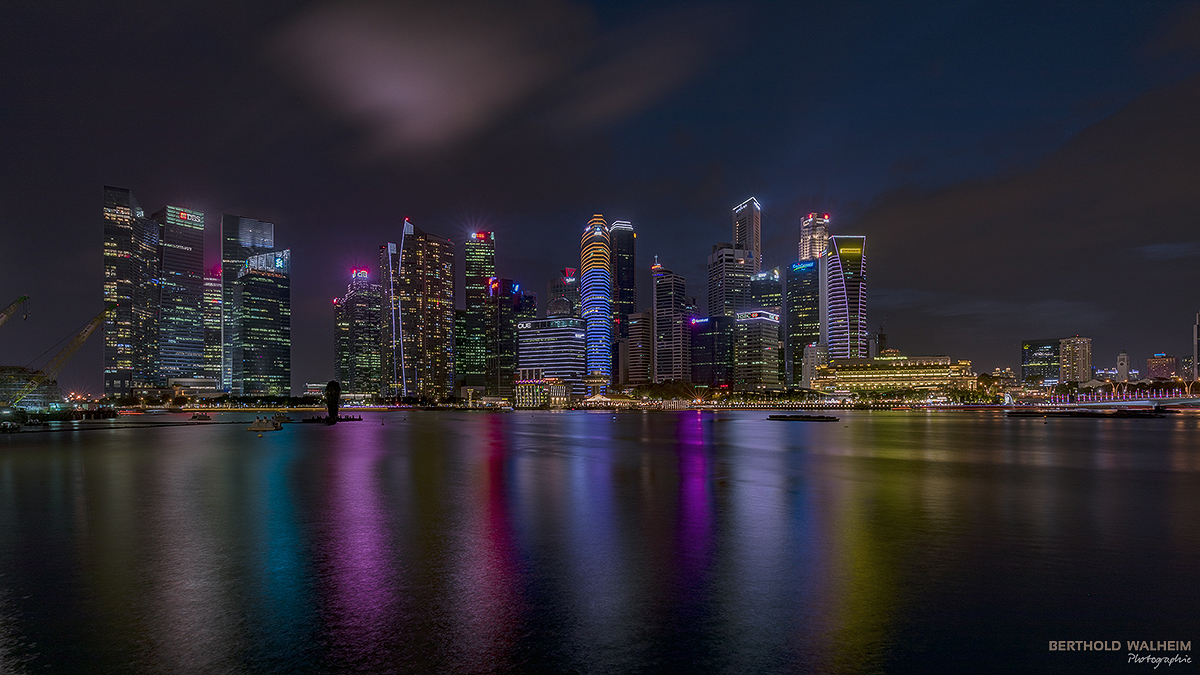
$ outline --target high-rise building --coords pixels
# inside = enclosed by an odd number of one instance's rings
[[[556,304],[556,315],[564,315],[578,317],[582,315],[581,306],[580,280],[577,268],[568,267],[561,270],[559,274],[547,284],[548,288],[547,303],[547,316],[550,316],[550,304],[561,299],[567,301],[569,305],[564,314],[564,310],[561,303]]]
[[[1082,383],[1092,380],[1091,343],[1091,338],[1075,336],[1060,340],[1059,355],[1059,383]]]
[[[750,288],[750,309],[765,309],[773,313],[780,314],[783,304],[783,287],[779,268],[775,268],[756,273],[751,277]]]
[[[691,380],[694,385],[713,388],[729,388],[735,383],[735,369],[736,318],[728,316],[709,316],[689,320],[691,331]]]
[[[628,337],[627,316],[637,311],[636,266],[636,234],[631,223],[624,221],[613,221],[609,226],[611,254],[611,266],[613,277],[613,299],[615,319],[619,338]]]
[[[1169,379],[1177,377],[1179,372],[1179,358],[1163,353],[1157,353],[1147,360],[1147,377],[1151,379]]]
[[[672,272],[656,262],[651,268],[655,295],[654,314],[654,382],[674,381],[691,382],[691,369],[690,322],[694,311],[689,305],[685,287],[685,278]]]
[[[485,395],[512,398],[514,378],[518,369],[525,366],[518,363],[518,324],[536,320],[536,295],[530,292],[522,292],[520,286],[511,280],[493,277],[489,279],[487,304],[488,312],[486,330],[491,342],[485,361]]]
[[[752,274],[756,271],[757,264],[752,251],[736,248],[734,244],[720,243],[712,246],[712,252],[708,258],[708,315],[713,316],[733,316],[750,308],[750,282]]]
[[[815,260],[823,256],[826,250],[829,237],[829,214],[824,214],[811,213],[800,220],[798,248],[798,261]]]
[[[1037,386],[1053,386],[1059,384],[1060,366],[1059,354],[1060,344],[1060,339],[1042,339],[1026,340],[1022,342],[1022,381],[1026,384]]]
[[[749,257],[753,272],[761,271],[761,207],[755,198],[750,198],[733,209],[733,248],[749,252]],[[714,313],[710,307],[710,315]]]
[[[1192,369],[1189,377],[1193,380],[1200,379],[1200,313],[1197,312],[1196,321],[1193,327],[1192,345],[1193,349],[1192,358]]]
[[[246,261],[253,256],[274,251],[274,224],[232,214],[223,214],[221,222],[222,261],[221,266],[222,292],[222,363],[221,386],[224,391],[232,391],[233,367],[233,335],[234,285]]]
[[[496,276],[495,261],[495,240],[493,231],[481,231],[469,235],[464,245],[465,333],[459,340],[461,347],[455,354],[458,379],[468,386],[477,387],[484,386],[487,353],[495,338],[488,335],[488,281]]]
[[[157,344],[160,373],[157,381],[164,384],[173,378],[193,378],[201,376],[206,372],[204,361],[205,329],[203,320],[204,272],[204,214],[199,211],[168,205],[151,217],[160,227],[158,252],[159,310]]]
[[[736,327],[734,366],[735,389],[745,391],[767,391],[780,389],[779,370],[779,315],[764,310],[756,310],[737,314]]]
[[[388,243],[380,248],[380,276],[382,288],[381,333],[381,366],[383,381],[380,393],[385,397],[414,397],[437,402],[453,395],[455,374],[454,357],[454,244],[448,239],[422,231],[405,219],[400,244]]]
[[[221,377],[222,349],[221,334],[222,300],[221,269],[219,264],[205,272],[203,295],[203,308],[202,313],[204,328],[204,365],[202,377],[214,380],[219,384]]]
[[[829,239],[826,267],[826,295],[822,303],[825,316],[825,337],[822,341],[826,346],[830,358],[867,358],[869,354],[869,330],[867,320],[867,302],[865,236],[834,236]]]
[[[158,385],[159,372],[157,342],[158,334],[158,304],[160,297],[158,282],[159,225],[146,217],[144,211],[127,188],[103,186],[104,238],[104,300],[119,305],[104,319],[104,396],[115,397],[131,396],[135,389]]]
[[[648,384],[653,381],[653,352],[654,334],[653,311],[631,313],[628,317],[627,368],[625,384],[634,385]]]
[[[596,382],[591,393],[603,393],[607,386],[598,383],[612,381],[613,307],[610,236],[606,222],[601,214],[594,214],[581,236],[581,291],[582,317],[586,322],[588,378]]]
[[[1117,380],[1121,382],[1128,382],[1130,378],[1129,357],[1126,351],[1123,350],[1117,357]]]
[[[580,318],[567,316],[517,322],[518,346],[520,369],[542,369],[545,377],[558,378],[566,383],[570,394],[582,398],[586,393],[584,379],[586,367],[586,321]]]
[[[804,347],[801,351],[801,363],[799,371],[799,385],[806,389],[812,389],[814,380],[818,374],[818,369],[827,365],[829,361],[827,351],[824,345],[814,342]]]
[[[232,355],[232,394],[238,396],[289,396],[291,384],[291,356],[290,249],[249,256],[238,271],[234,282],[230,284],[232,293],[231,333]]]
[[[821,341],[821,273],[824,257],[802,260],[785,267],[785,362],[786,381],[793,386],[800,384],[802,378],[805,349],[810,345],[817,344]]]
[[[362,396],[379,394],[382,384],[381,339],[382,285],[370,282],[370,271],[365,268],[351,269],[351,276],[345,296],[334,299],[335,327],[335,377],[341,385],[343,393]]]

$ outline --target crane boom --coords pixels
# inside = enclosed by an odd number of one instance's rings
[[[51,358],[43,368],[32,373],[28,382],[18,389],[10,401],[2,403],[11,406],[18,403],[32,392],[42,383],[55,378],[65,365],[103,321],[109,312],[118,306],[117,303],[108,303],[105,309],[91,320],[75,334],[65,347]]]
[[[27,302],[29,296],[21,296],[11,303],[11,304],[0,311],[0,325],[3,325],[16,311],[19,306]]]

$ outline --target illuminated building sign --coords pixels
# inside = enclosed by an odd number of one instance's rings
[[[814,261],[804,261],[806,262],[793,263],[791,268],[795,271],[803,271],[811,269],[814,265]]]

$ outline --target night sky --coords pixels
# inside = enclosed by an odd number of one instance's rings
[[[813,210],[832,214],[832,233],[867,235],[870,321],[902,352],[970,358],[979,372],[1018,364],[1021,338],[1092,336],[1094,365],[1109,368],[1124,348],[1139,369],[1155,350],[1190,355],[1191,326],[1200,305],[1200,5],[1171,2],[983,2],[579,3],[556,0],[496,3],[10,2],[0,10],[0,307],[22,293],[32,296],[30,318],[0,327],[0,364],[24,365],[102,309],[102,184],[129,187],[149,213],[168,203],[204,210],[209,221],[208,261],[218,260],[216,226],[223,211],[273,221],[278,245],[293,248],[293,385],[332,375],[332,307],[352,265],[373,265],[380,243],[397,239],[402,220],[458,241],[475,228],[496,231],[498,272],[540,292],[558,267],[579,265],[579,234],[592,213],[632,221],[638,233],[641,306],[651,304],[648,269],[654,257],[689,279],[689,293],[706,300],[705,259],[711,244],[731,239],[730,208],[753,195],[763,204],[764,261],[771,266],[794,260],[799,217]],[[59,378],[64,389],[102,392],[102,338],[97,333]]]

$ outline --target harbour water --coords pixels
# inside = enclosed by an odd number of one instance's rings
[[[1001,413],[839,412],[839,423],[767,421],[765,411],[625,413],[577,412],[390,412],[335,426],[290,424],[260,437],[244,428],[253,415],[223,414],[207,425],[0,435],[0,673],[657,672],[752,673],[1137,672],[1154,666],[1127,664],[1128,651],[1049,651],[1050,640],[1185,640],[1200,652],[1200,415],[1181,414],[1162,419],[1007,419]],[[1192,661],[1171,671],[1200,669],[1200,653]]]

